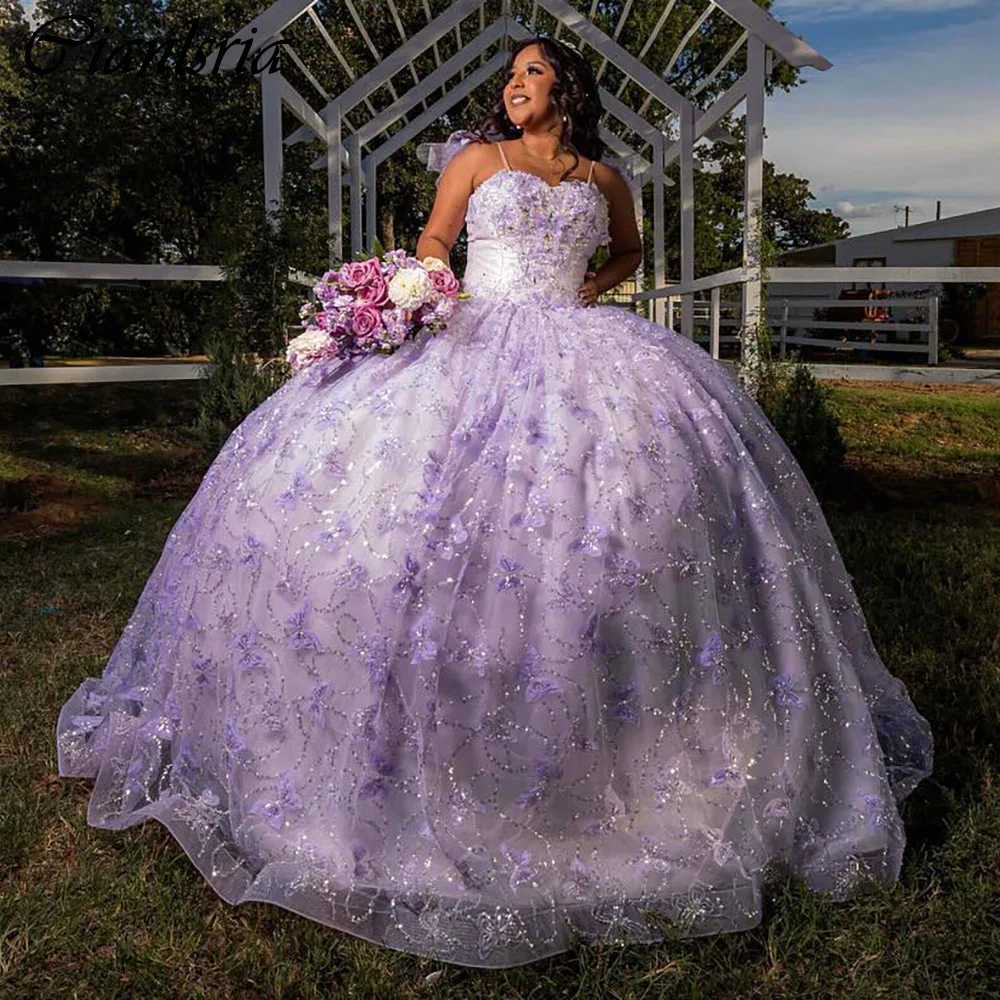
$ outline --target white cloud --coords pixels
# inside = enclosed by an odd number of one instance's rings
[[[845,219],[858,219],[875,218],[881,216],[884,211],[884,206],[877,203],[860,205],[856,205],[849,201],[838,201],[835,205],[834,209],[835,213]]]
[[[934,13],[981,7],[985,10],[989,0],[777,0],[771,13],[780,19],[819,20],[886,13]]]
[[[911,204],[911,222],[933,220],[936,199],[945,200],[946,216],[1000,205],[1000,82],[995,69],[996,40],[1000,37],[1000,16],[970,24],[911,35],[877,51],[842,59],[824,73],[809,71],[807,83],[786,94],[777,94],[768,104],[766,154],[779,168],[807,178],[823,205],[846,202],[871,209],[880,204],[881,215],[865,213],[862,226],[851,226],[854,232],[893,226],[893,204]]]

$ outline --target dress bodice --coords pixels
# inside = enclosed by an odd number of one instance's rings
[[[580,306],[578,290],[583,281],[589,259],[598,246],[609,244],[609,202],[589,174],[587,180],[571,179],[552,186],[540,176],[510,166],[498,144],[497,171],[480,183],[470,195],[466,215],[468,258],[462,287],[474,296]],[[417,151],[430,170],[443,172],[449,161],[465,146],[478,138],[471,130],[457,130],[444,143],[431,143]]]
[[[502,167],[473,190],[467,208],[468,260],[462,287],[471,294],[523,301],[545,300],[554,304],[581,305],[577,293],[584,279],[588,262],[597,247],[608,243],[608,206],[605,196],[594,183],[581,180],[568,180],[553,186],[539,176],[526,171]]]

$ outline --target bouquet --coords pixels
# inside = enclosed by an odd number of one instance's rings
[[[447,264],[437,258],[427,257],[422,261],[408,255],[405,250],[393,250],[365,259],[348,262],[335,271],[328,271],[314,288],[317,301],[307,302],[298,312],[306,327],[305,331],[287,344],[286,360],[293,369],[301,370],[322,359],[352,357],[376,352],[390,354],[426,328],[434,332],[443,329],[453,312],[457,300],[468,298],[468,294],[459,291],[459,282]]]

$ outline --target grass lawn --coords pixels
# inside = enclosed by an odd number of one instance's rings
[[[936,734],[936,771],[904,804],[909,841],[901,882],[847,904],[832,904],[792,883],[770,893],[762,926],[754,931],[645,947],[595,946],[506,972],[463,969],[378,948],[264,903],[230,907],[218,898],[163,827],[151,822],[124,832],[98,831],[85,824],[91,781],[57,778],[54,731],[59,708],[84,677],[100,675],[170,531],[208,468],[188,427],[196,408],[196,382],[0,388],[0,661],[5,697],[0,700],[0,996],[1,1000],[209,998],[392,998],[539,998],[732,1000],[798,998],[976,998],[1000,994],[1000,390],[836,385],[832,395],[849,447],[847,474],[823,503],[884,661],[905,683]]]

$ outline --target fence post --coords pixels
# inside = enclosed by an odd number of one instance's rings
[[[668,296],[666,303],[666,325],[670,330],[674,331],[674,300],[673,296]]]
[[[786,354],[786,343],[789,312],[789,308],[788,299],[783,300],[782,323],[780,330],[780,343],[779,354],[782,359]]]
[[[720,337],[721,315],[721,287],[716,287],[711,290],[710,321],[710,355],[715,360],[720,360]]]
[[[928,365],[938,365],[939,328],[940,300],[937,295],[931,295],[928,300],[928,317],[929,321],[928,342]]]

